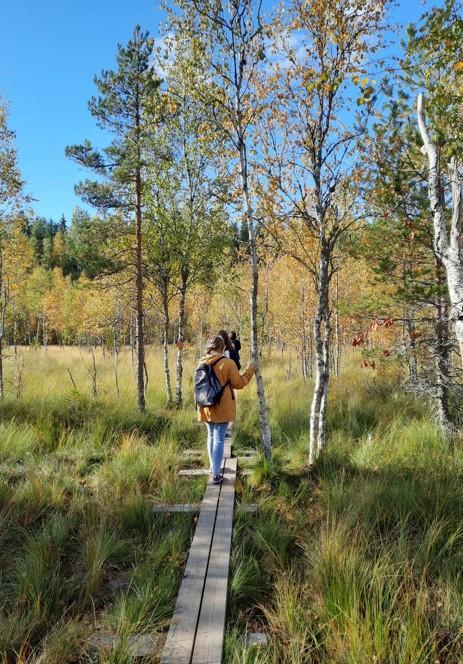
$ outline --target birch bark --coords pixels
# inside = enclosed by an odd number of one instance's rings
[[[186,301],[186,287],[182,287],[180,294],[179,305],[179,316],[178,325],[177,346],[176,371],[175,396],[175,406],[180,409],[183,399],[182,387],[183,375],[183,358],[184,354],[183,347],[185,336],[185,325],[186,311],[185,307]]]
[[[423,95],[419,94],[417,102],[417,116],[419,129],[423,143],[422,151],[428,157],[428,195],[434,231],[434,251],[443,263],[446,273],[447,284],[451,306],[451,317],[454,322],[454,330],[460,351],[461,360],[463,363],[463,264],[461,231],[462,215],[462,191],[463,183],[460,166],[455,158],[451,159],[449,166],[452,201],[450,231],[447,227],[439,150],[429,135],[425,120]]]
[[[330,328],[329,321],[330,317],[329,306],[329,250],[322,241],[322,246],[319,264],[317,291],[317,308],[313,326],[315,357],[315,383],[311,406],[309,426],[309,465],[313,464],[325,444],[326,436],[326,416],[329,379],[329,342]]]
[[[172,402],[172,392],[170,372],[169,361],[169,353],[168,340],[170,320],[169,313],[169,304],[167,296],[165,292],[162,299],[163,303],[163,360],[165,380],[166,397],[166,401],[169,406]]]
[[[3,362],[3,343],[5,324],[6,304],[4,295],[3,272],[3,248],[0,242],[0,399],[3,399],[4,395],[4,385]]]
[[[246,146],[240,127],[238,128],[239,136],[240,176],[244,209],[246,218],[248,224],[250,256],[252,276],[252,283],[250,296],[251,352],[252,361],[257,364],[256,379],[259,413],[265,458],[271,459],[271,432],[266,402],[265,387],[259,364],[259,345],[257,315],[258,311],[258,294],[259,290],[258,283],[259,276],[258,271],[258,260],[254,217],[252,205],[249,193],[248,168]]]

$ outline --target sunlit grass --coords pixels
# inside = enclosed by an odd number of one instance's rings
[[[193,408],[175,411],[165,410],[160,359],[148,351],[151,371],[147,413],[143,417],[137,412],[130,352],[122,351],[119,364],[119,396],[115,387],[112,356],[96,351],[98,392],[95,398],[86,365],[92,357],[88,351],[68,348],[49,348],[47,353],[41,350],[19,350],[25,358],[22,395],[12,389],[0,406],[0,661],[66,662],[91,660],[95,655],[88,641],[97,630],[121,635],[162,629],[168,624],[193,528],[193,515],[156,515],[151,508],[156,501],[198,502],[204,490],[204,478],[191,482],[178,479],[182,448],[197,445],[201,431],[194,423]],[[14,380],[14,365],[10,362],[7,367],[7,386]],[[103,651],[97,656],[104,662],[114,656]]]
[[[432,422],[427,404],[402,391],[396,370],[377,375],[349,363],[340,379],[333,379],[328,420],[329,444],[314,469],[307,469],[308,427],[311,387],[287,367],[280,357],[263,361],[274,444],[272,464],[261,454],[254,384],[237,395],[240,418],[236,426],[235,451],[253,448],[257,454],[246,465],[252,473],[238,478],[230,580],[225,661],[229,663],[424,664],[428,662],[456,663],[463,661],[463,447],[458,437],[448,442]],[[194,526],[192,514],[154,514],[153,502],[199,503],[207,479],[179,480],[177,470],[187,462],[181,452],[190,446],[203,448],[203,429],[197,425],[187,380],[184,410],[166,410],[160,356],[149,349],[148,411],[142,418],[137,411],[130,352],[122,351],[119,363],[119,396],[115,386],[113,357],[96,352],[98,397],[93,397],[91,378],[86,367],[92,355],[79,349],[50,348],[46,355],[43,350],[19,350],[25,357],[22,395],[12,389],[0,406],[0,661],[55,663],[82,661],[130,662],[127,639],[132,634],[161,632],[168,626]],[[121,639],[116,649],[92,648],[89,641],[96,632],[118,634]],[[246,644],[247,632],[265,631],[269,644],[251,647]],[[14,364],[7,362],[7,386],[14,382]],[[190,383],[194,358],[187,359],[186,375]],[[249,513],[245,506],[256,503],[258,513]]]
[[[270,411],[275,439],[275,463],[271,467],[260,455],[254,460],[254,472],[243,495],[262,506],[261,517],[246,515],[248,531],[241,530],[242,513],[235,528],[232,591],[232,619],[226,644],[227,662],[320,662],[331,664],[461,662],[463,657],[463,541],[462,442],[446,440],[430,419],[428,404],[402,392],[398,375],[393,371],[379,377],[358,370],[352,364],[340,379],[333,380],[328,425],[329,445],[315,468],[308,474],[307,459],[310,388],[297,378],[288,383],[282,365],[269,368]],[[245,416],[239,426],[244,448],[248,431],[254,429],[257,416],[249,394],[243,394]],[[247,648],[245,638],[246,631],[266,631],[269,645]],[[256,588],[256,599],[250,600],[258,566],[265,583]]]

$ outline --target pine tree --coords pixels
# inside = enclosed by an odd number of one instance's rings
[[[152,68],[153,39],[137,25],[127,46],[118,45],[117,70],[105,70],[95,80],[100,96],[90,99],[89,109],[100,127],[110,132],[115,138],[101,154],[87,141],[82,145],[74,145],[66,149],[66,154],[80,164],[96,172],[103,180],[87,180],[77,185],[76,192],[88,203],[105,213],[113,211],[118,220],[119,233],[123,222],[133,242],[133,254],[125,261],[125,265],[133,270],[135,290],[135,309],[137,352],[137,385],[138,405],[141,412],[145,411],[144,295],[143,254],[143,234],[144,214],[148,189],[147,178],[147,164],[153,136],[160,121],[159,104],[159,80]]]

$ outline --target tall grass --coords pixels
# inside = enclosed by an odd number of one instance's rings
[[[293,662],[413,664],[463,661],[463,451],[460,439],[446,440],[431,421],[427,404],[401,392],[399,379],[392,373],[374,377],[350,367],[340,379],[333,381],[329,415],[329,445],[310,475],[306,466],[308,414],[311,388],[298,379],[287,380],[285,367],[275,366],[268,371],[271,415],[275,442],[275,464],[269,469],[261,457],[256,458],[254,474],[243,494],[247,501],[257,501],[261,508],[260,517],[240,514],[235,532],[229,632],[226,648],[228,662]],[[256,414],[249,395],[243,395],[245,417],[239,422],[242,443],[255,428]],[[268,633],[268,646],[246,647],[245,633],[256,630]]]
[[[91,645],[91,636],[99,632],[123,635],[164,629],[170,617],[194,525],[193,515],[155,515],[151,509],[154,501],[197,502],[204,491],[204,479],[185,481],[177,478],[183,447],[198,445],[201,430],[194,424],[194,410],[171,411],[164,408],[162,374],[155,374],[154,355],[150,354],[151,382],[148,391],[148,411],[143,417],[137,412],[130,354],[121,352],[119,368],[119,397],[115,389],[112,358],[96,354],[98,395],[93,397],[91,379],[85,365],[89,356],[75,349],[50,348],[46,354],[43,350],[19,350],[24,357],[23,392],[19,400],[14,389],[0,404],[0,662],[57,662],[121,660],[119,655]],[[12,361],[8,366],[14,379]]]
[[[308,419],[311,389],[280,360],[264,364],[274,442],[274,461],[270,465],[260,452],[258,417],[254,385],[239,394],[235,450],[256,448],[251,475],[238,478],[224,661],[231,663],[421,664],[437,662],[451,664],[463,661],[463,447],[459,438],[445,440],[431,421],[427,404],[403,393],[394,369],[377,376],[350,366],[332,385],[328,424],[330,444],[310,474],[307,467]],[[152,502],[199,502],[206,479],[184,480],[177,477],[184,448],[202,445],[203,430],[194,423],[194,409],[187,389],[187,406],[179,412],[165,409],[160,356],[149,350],[148,414],[137,414],[130,353],[120,353],[117,395],[111,357],[97,353],[97,398],[93,397],[85,350],[50,348],[46,355],[42,350],[24,351],[23,392],[19,400],[14,389],[0,405],[0,662],[67,663],[79,661],[129,662],[128,639],[133,634],[166,631],[195,524],[192,514],[153,514]],[[115,649],[90,645],[95,632],[118,634],[121,640]],[[253,630],[267,633],[268,645],[248,647],[246,637]],[[245,510],[250,503],[258,503],[258,513]],[[193,358],[188,358],[187,375],[191,374]],[[12,359],[10,383],[15,379]]]

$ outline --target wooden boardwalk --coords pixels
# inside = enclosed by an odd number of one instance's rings
[[[223,472],[225,477],[220,485],[215,485],[209,480],[201,506],[195,531],[170,627],[161,659],[161,664],[221,664],[225,625],[227,594],[236,481],[237,460],[231,458],[231,439],[228,435],[225,443]]]

